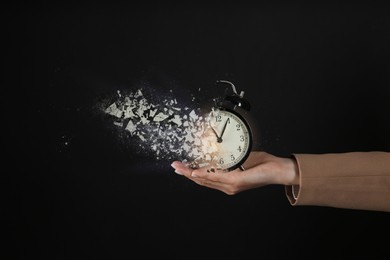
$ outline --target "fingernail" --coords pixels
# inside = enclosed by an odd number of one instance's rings
[[[174,162],[171,164],[171,168],[172,166],[175,170],[176,168],[176,164],[178,163]]]
[[[183,174],[179,172],[176,170],[175,169],[175,173],[180,174],[178,175],[183,175]]]
[[[191,175],[191,177],[195,178],[199,176],[193,172]]]

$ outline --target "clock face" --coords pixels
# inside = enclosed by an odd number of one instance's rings
[[[242,164],[247,158],[251,149],[251,133],[248,124],[237,114],[228,110],[218,110],[211,113],[209,117],[209,125],[211,134],[212,145],[216,148],[213,154],[213,162],[220,168],[226,170],[233,170]]]

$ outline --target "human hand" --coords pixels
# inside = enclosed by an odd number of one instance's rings
[[[272,184],[289,185],[295,185],[299,184],[298,171],[297,163],[294,159],[278,157],[265,152],[256,151],[251,153],[243,165],[245,169],[244,171],[238,169],[228,172],[224,172],[220,170],[215,170],[215,172],[206,171],[211,167],[203,167],[195,170],[188,167],[183,163],[175,160],[172,165],[176,173],[184,176],[200,185],[221,191],[229,195],[233,195],[243,191]]]

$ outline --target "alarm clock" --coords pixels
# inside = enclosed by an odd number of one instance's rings
[[[239,95],[233,83],[225,80],[220,80],[216,83],[224,83],[230,85],[233,93],[226,95],[222,98],[214,99],[215,104],[208,118],[209,120],[208,126],[210,131],[215,136],[213,139],[213,144],[216,148],[213,154],[213,163],[218,167],[216,168],[226,171],[231,171],[238,168],[244,170],[242,165],[248,157],[252,149],[253,139],[250,123],[247,116],[250,110],[250,103],[243,97],[245,92],[241,91]]]

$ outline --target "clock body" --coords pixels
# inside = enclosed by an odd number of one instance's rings
[[[215,144],[217,148],[213,160],[220,169],[231,171],[241,166],[248,157],[252,148],[252,135],[250,126],[243,116],[235,110],[222,107],[212,113],[209,123],[211,130],[215,136]]]

